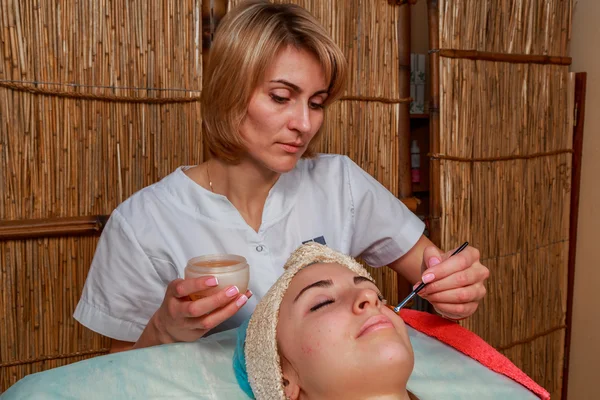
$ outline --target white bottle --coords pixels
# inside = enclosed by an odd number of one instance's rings
[[[420,183],[420,149],[418,145],[417,140],[413,140],[411,144],[411,150],[410,148],[411,158],[411,173],[412,183]]]

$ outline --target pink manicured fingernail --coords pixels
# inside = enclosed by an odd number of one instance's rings
[[[441,260],[440,259],[436,257],[433,257],[429,259],[429,266],[430,268],[438,264],[440,264]]]
[[[239,307],[243,306],[246,302],[247,302],[248,298],[246,295],[242,295],[237,299],[236,304]]]
[[[230,288],[226,291],[226,294],[228,297],[232,297],[239,293],[239,289],[236,287],[238,286],[234,286]]]
[[[416,283],[413,287],[413,290],[417,288],[421,283],[422,282],[420,282]]]
[[[430,273],[428,273],[422,277],[422,281],[427,284],[428,283],[432,282],[435,278],[435,275]]]
[[[217,278],[213,277],[210,278],[205,281],[205,283],[206,285],[211,287],[218,286],[218,282]]]

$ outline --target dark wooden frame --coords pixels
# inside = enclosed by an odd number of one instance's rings
[[[94,216],[67,217],[59,218],[35,219],[0,221],[0,241],[29,239],[36,238],[68,236],[99,235],[104,227],[109,217],[108,215],[96,215]]]
[[[573,296],[575,271],[577,240],[578,218],[582,160],[582,154],[585,112],[585,101],[586,93],[587,73],[584,72],[575,74],[575,84],[573,142],[573,152],[572,163],[570,213],[568,269],[566,324],[564,348],[563,380],[561,398],[567,400],[571,334],[572,330]]]

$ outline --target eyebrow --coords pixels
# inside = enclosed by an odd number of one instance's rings
[[[269,82],[275,83],[279,83],[284,85],[288,87],[297,93],[302,93],[303,91],[300,87],[286,80],[282,79],[278,79],[276,80],[272,80]],[[321,90],[314,93],[313,96],[321,94],[329,94],[328,90],[324,89],[325,90]]]
[[[296,297],[293,302],[295,303],[299,298],[303,294],[308,290],[316,287],[321,288],[327,288],[333,286],[333,281],[330,279],[326,280],[321,280],[313,283],[303,288]],[[361,276],[354,276],[353,280],[356,286],[357,285],[363,282],[369,282],[375,285],[377,284],[374,281],[368,278]]]
[[[294,303],[298,300],[300,296],[306,292],[308,290],[316,287],[325,288],[333,286],[333,281],[330,279],[326,280],[321,280],[313,283],[303,288],[299,293],[294,300]]]
[[[360,276],[355,276],[354,279],[354,283],[357,284],[364,282],[369,282],[375,285],[376,285],[376,282],[366,277]]]

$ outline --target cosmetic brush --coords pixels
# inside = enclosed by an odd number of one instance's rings
[[[421,284],[414,289],[408,296],[393,309],[396,313],[400,311],[410,300],[424,288],[427,284],[421,282]],[[468,246],[468,242],[464,242],[454,253],[452,253],[451,257],[459,253],[465,249]]]

